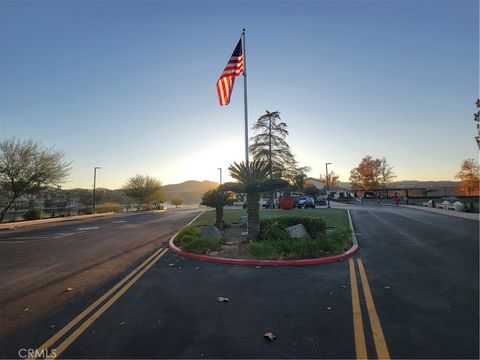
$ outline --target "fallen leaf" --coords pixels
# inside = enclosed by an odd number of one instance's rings
[[[122,321],[119,325],[121,326],[125,324],[125,321]]]
[[[260,269],[261,267],[260,266],[256,266],[256,269]]]
[[[176,265],[173,263],[168,264],[169,267],[172,267]]]
[[[200,267],[196,267],[196,270],[200,270],[202,268]]]
[[[276,338],[275,334],[274,336],[273,333],[269,331],[270,332],[267,332],[263,335],[265,339],[267,339],[271,341],[274,341]]]
[[[332,307],[328,306],[325,308],[329,311],[333,310],[332,309]]]
[[[331,292],[330,290],[329,295],[333,295],[334,294],[332,290]]]
[[[29,310],[28,306],[27,308],[24,309],[24,312]]]
[[[51,325],[50,327],[51,329],[55,328],[55,325]]]
[[[230,301],[229,298],[223,297],[217,297],[217,301],[222,302],[228,302]]]
[[[386,289],[391,289],[391,287],[387,285],[383,287]]]
[[[179,265],[178,270],[182,270],[182,267],[180,266]]]
[[[67,287],[69,288],[66,288],[67,293],[68,292],[73,290],[75,288]]]
[[[342,288],[346,288],[346,285],[341,285]]]

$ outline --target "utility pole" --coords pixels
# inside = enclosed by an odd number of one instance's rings
[[[222,168],[218,168],[220,175],[220,185],[222,185]]]
[[[478,123],[476,124],[477,130],[477,136],[475,136],[475,139],[477,143],[477,145],[480,151],[480,110],[479,110],[475,113],[474,114],[474,121]],[[480,109],[480,99],[477,99],[476,103],[477,109]]]
[[[95,211],[95,207],[96,195],[96,173],[97,169],[101,169],[101,167],[94,167],[94,176],[93,193],[92,210],[92,215]]]
[[[327,193],[327,207],[330,208],[331,208],[330,203],[329,184],[328,166],[329,165],[331,165],[331,163],[327,163],[325,164],[326,168],[326,175]]]

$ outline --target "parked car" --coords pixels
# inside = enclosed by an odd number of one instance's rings
[[[262,207],[262,208],[266,209],[270,207],[270,201],[272,200],[268,199],[263,199],[260,203]],[[243,209],[246,209],[247,208],[247,204],[246,200],[243,204]]]
[[[300,208],[315,208],[315,201],[313,197],[311,196],[300,196],[302,197],[297,197],[295,200],[295,207]]]
[[[315,205],[322,206],[326,206],[327,204],[326,200],[324,199],[319,199],[315,201]]]
[[[366,191],[363,196],[363,198],[368,199],[374,199],[376,198],[376,194],[374,192],[370,192]]]

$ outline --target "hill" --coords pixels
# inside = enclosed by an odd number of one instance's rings
[[[173,195],[178,195],[184,199],[184,204],[193,205],[198,205],[201,201],[201,197],[206,191],[219,185],[217,182],[205,181],[199,181],[191,180],[176,184],[163,185],[168,199]]]

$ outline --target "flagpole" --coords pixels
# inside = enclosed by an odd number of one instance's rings
[[[248,135],[248,117],[247,94],[247,85],[246,62],[246,55],[245,34],[245,30],[244,28],[241,35],[242,43],[243,65],[244,88],[244,105],[245,127],[245,161],[247,168],[248,166],[249,162],[249,158]]]

